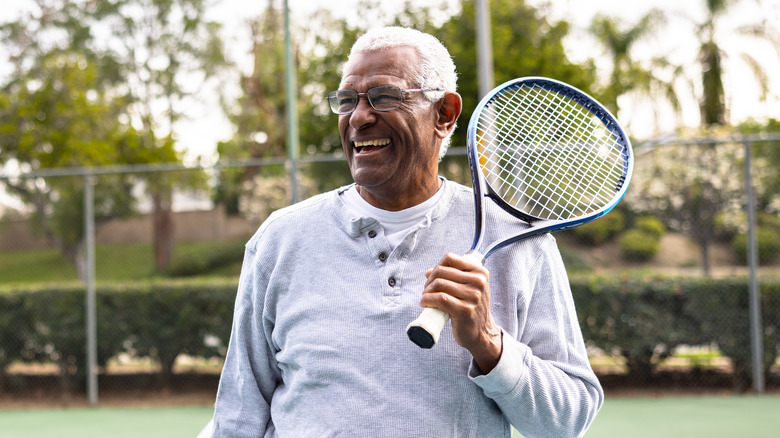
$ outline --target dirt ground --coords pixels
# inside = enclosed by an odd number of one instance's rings
[[[100,376],[98,402],[101,407],[131,407],[201,405],[214,404],[219,374],[206,374],[188,373],[178,375],[166,386],[155,385],[155,376],[149,374]],[[748,394],[754,392],[749,382],[737,382],[730,373],[719,370],[692,369],[688,370],[667,370],[657,371],[645,381],[639,382],[624,374],[616,373],[597,373],[607,397],[632,396],[656,397],[668,395],[715,394]],[[87,397],[83,388],[67,393],[61,392],[59,383],[55,376],[24,376],[24,385],[8,388],[0,394],[0,410],[11,409],[29,409],[63,407],[88,407]],[[773,374],[766,377],[766,392],[780,394],[780,374]]]
[[[98,402],[100,406],[166,406],[189,405],[208,405],[214,403],[219,379],[219,374],[188,373],[175,375],[171,382],[164,385],[157,382],[154,374],[101,375],[98,382]],[[7,384],[5,390],[0,392],[0,409],[18,409],[64,407],[80,407],[89,405],[85,389],[80,388],[64,391],[56,376],[48,375],[15,375],[16,384]]]
[[[572,234],[564,232],[555,235],[561,245],[573,251],[598,273],[608,272],[612,270],[631,269],[639,268],[673,274],[691,274],[698,275],[702,274],[701,250],[697,245],[684,235],[673,233],[667,233],[662,237],[658,253],[652,260],[640,263],[627,259],[623,256],[617,242],[613,241],[596,246],[587,246],[577,243]],[[745,273],[747,268],[736,263],[731,250],[726,244],[713,244],[709,249],[709,260],[712,270],[718,274]],[[780,269],[780,262],[772,266],[763,269]]]

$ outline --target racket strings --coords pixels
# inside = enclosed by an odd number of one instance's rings
[[[625,163],[624,148],[616,136],[590,110],[571,98],[538,87],[522,87],[500,93],[484,109],[478,120],[477,141],[480,154],[480,165],[489,185],[502,199],[515,208],[536,218],[563,220],[591,213],[609,204],[620,187]]]

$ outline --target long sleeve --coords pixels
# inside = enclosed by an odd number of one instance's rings
[[[590,366],[575,311],[568,280],[553,238],[548,235],[530,239],[527,243],[537,256],[522,268],[529,276],[521,278],[509,273],[499,287],[520,287],[518,309],[518,325],[513,335],[504,331],[504,349],[498,365],[488,375],[481,375],[472,363],[470,378],[483,389],[486,396],[494,400],[513,426],[527,437],[576,437],[584,434],[603,402],[603,391]]]
[[[539,236],[508,246],[489,258],[492,314],[504,331],[504,351],[497,367],[487,375],[477,375],[470,354],[455,342],[448,323],[434,349],[421,349],[406,339],[405,326],[419,315],[426,270],[434,265],[448,252],[466,253],[473,238],[473,191],[449,181],[429,220],[408,233],[397,247],[390,246],[378,221],[368,217],[354,219],[345,209],[336,190],[273,213],[248,243],[236,301],[231,339],[218,391],[214,422],[214,437],[339,436],[372,437],[392,432],[394,436],[510,437],[510,423],[527,436],[578,436],[586,429],[602,402],[602,391],[588,363],[565,271],[553,237]],[[493,205],[488,218],[495,229],[484,236],[487,242],[526,227]]]
[[[263,316],[262,298],[264,294],[257,289],[264,287],[264,283],[256,268],[256,254],[253,248],[247,247],[236,301],[231,339],[220,381],[215,412],[213,437],[257,437],[274,436],[270,405],[273,393],[281,378],[268,340],[263,334],[267,332],[261,325],[268,323]]]

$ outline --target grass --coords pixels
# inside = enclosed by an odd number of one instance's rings
[[[78,281],[78,273],[61,252],[55,249],[11,251],[0,252],[0,284],[24,284]],[[126,245],[97,245],[96,250],[96,277],[101,281],[141,280],[158,277],[162,275],[154,271],[152,244],[128,244]],[[174,249],[173,261],[180,257],[185,257],[194,253],[209,255],[230,245],[235,246],[235,242],[197,242],[195,243],[177,243]],[[237,261],[229,265],[220,267],[204,274],[214,276],[230,276],[238,279],[240,268],[240,254],[238,254]]]
[[[780,424],[777,415],[780,410],[780,395],[758,396],[692,396],[651,398],[645,397],[609,397],[585,438],[602,438],[701,437],[715,438],[738,437],[767,438],[779,436]],[[213,406],[134,408],[81,408],[45,410],[0,410],[0,429],[4,438],[94,438],[110,436],[114,438],[136,437],[155,438],[194,438],[209,420],[213,412]],[[515,432],[512,438],[521,438],[520,434]]]
[[[0,252],[0,283],[34,283],[64,281],[71,281],[78,278],[76,271],[67,261],[65,257],[57,250],[48,250],[8,251]]]

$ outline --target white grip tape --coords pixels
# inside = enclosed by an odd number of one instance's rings
[[[410,323],[407,327],[407,334],[413,328],[421,328],[431,335],[434,345],[438,342],[441,332],[449,319],[449,315],[441,310],[433,308],[424,308],[419,317]],[[478,251],[472,250],[463,256],[475,263],[483,264],[484,258]]]
[[[433,308],[424,308],[419,317],[407,326],[407,333],[411,327],[420,327],[432,336],[434,345],[438,342],[441,332],[449,319],[449,315],[441,310]]]

